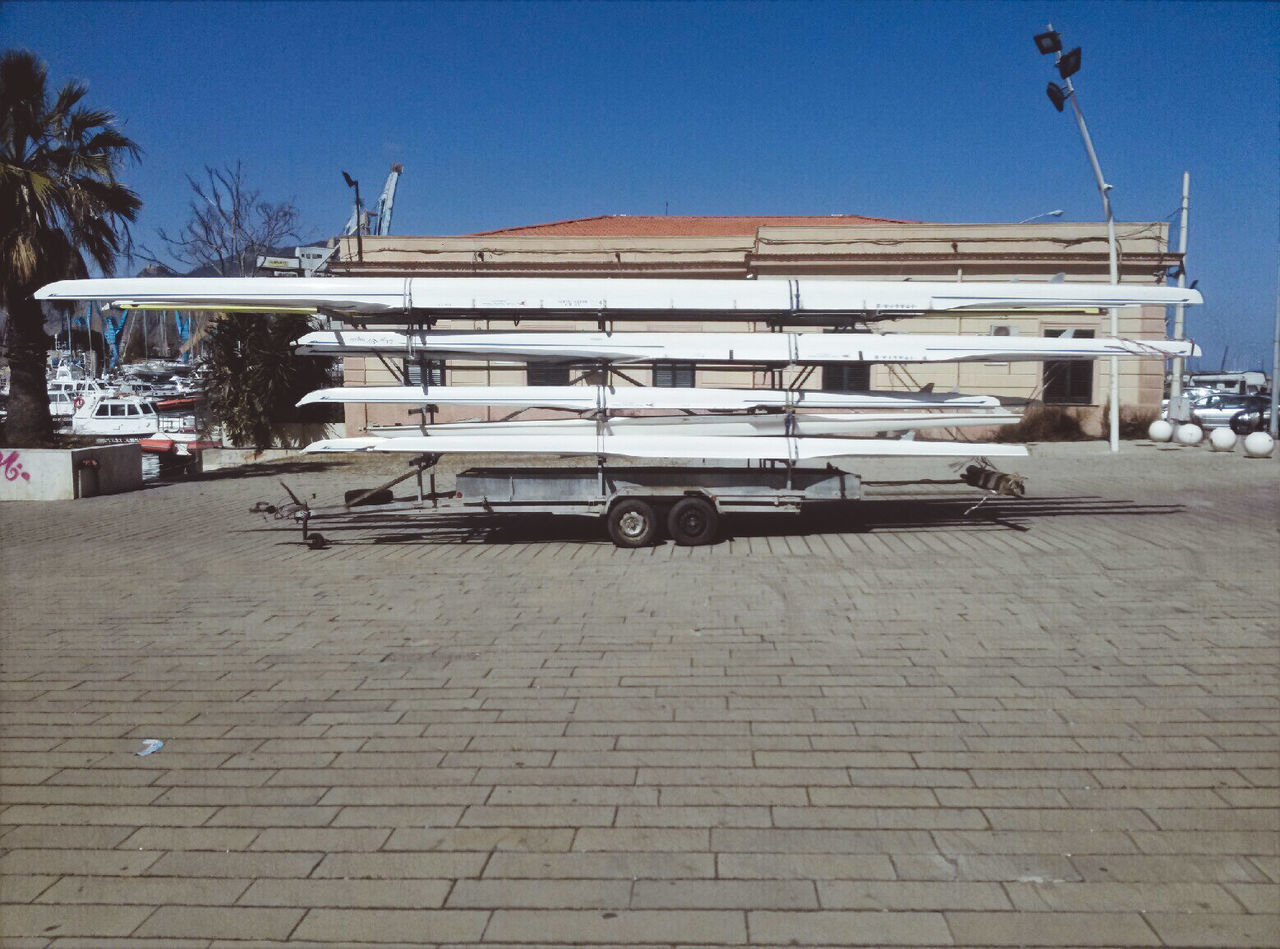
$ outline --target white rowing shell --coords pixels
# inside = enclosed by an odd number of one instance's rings
[[[865,409],[888,408],[974,408],[999,406],[996,397],[930,393],[834,393],[805,390],[775,390],[573,386],[433,386],[425,389],[413,386],[372,386],[322,389],[306,394],[297,405],[317,403],[353,403],[418,405],[435,404],[543,408],[576,411],[609,410],[745,410],[761,408]]]
[[[407,425],[377,427],[376,434],[390,437],[460,435],[591,435],[600,432],[610,435],[687,436],[841,436],[850,437],[884,432],[926,429],[1000,426],[1016,423],[1020,417],[1009,413],[937,413],[897,412],[889,414],[828,415],[814,414],[796,415],[790,422],[785,415],[717,415],[590,419],[585,418],[457,422],[417,426]]]
[[[383,438],[375,436],[325,440],[312,443],[303,450],[309,453],[336,453],[361,451],[430,454],[464,453],[607,456],[640,458],[802,461],[842,457],[968,457],[980,455],[994,457],[1023,457],[1029,453],[1024,445],[895,439],[849,439],[821,437],[666,435],[600,435],[556,433],[543,435],[471,434]]]
[[[1200,350],[1192,341],[1057,337],[1004,337],[952,334],[636,332],[599,333],[583,332],[428,331],[407,333],[343,330],[309,333],[295,343],[299,354],[334,356],[365,354],[388,354],[538,360],[636,363],[664,360],[719,364],[785,364],[1080,360],[1109,356],[1170,358],[1199,356]]]
[[[374,316],[416,312],[445,316],[542,316],[587,319],[620,319],[649,316],[678,317],[784,318],[801,315],[904,314],[937,311],[1086,308],[1202,303],[1197,290],[1172,287],[1078,283],[876,281],[809,279],[720,280],[620,278],[419,277],[247,278],[121,278],[59,281],[42,287],[34,296],[41,301],[93,300],[122,308],[202,309],[270,312],[308,310]]]

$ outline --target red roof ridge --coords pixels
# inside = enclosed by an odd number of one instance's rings
[[[849,224],[900,224],[917,222],[852,214],[829,213],[824,214],[740,215],[683,215],[607,214],[528,225],[522,225],[473,233],[466,236],[494,236],[561,232],[567,236],[635,236],[663,234],[667,236],[722,236],[728,234],[751,235],[759,226],[815,226]]]

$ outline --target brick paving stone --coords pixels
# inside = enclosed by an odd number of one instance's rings
[[[1205,947],[1228,947],[1232,949],[1245,949],[1249,947],[1272,947],[1276,945],[1277,916],[1275,912],[1265,915],[1172,913],[1146,913],[1146,919],[1166,945]]]
[[[342,944],[365,943],[381,944],[398,941],[421,945],[449,942],[479,943],[489,917],[488,911],[452,910],[372,909],[317,909],[309,909],[293,935],[297,939]]]
[[[847,912],[841,911],[787,912],[763,910],[747,913],[751,944],[855,946],[936,946],[953,944],[942,914],[926,912]]]
[[[316,870],[324,855],[320,853],[258,853],[203,851],[171,851],[161,856],[142,871],[146,876],[173,877],[230,877],[248,880],[280,878],[305,878]]]
[[[95,849],[85,850],[34,848],[11,850],[0,855],[0,886],[9,880],[27,873],[81,873],[99,876],[124,876],[141,874],[166,855],[160,851]]]
[[[806,909],[817,910],[819,905],[812,881],[806,880],[637,880],[633,887],[630,906],[636,909],[686,909],[693,908],[740,909]]]
[[[805,880],[893,880],[896,874],[892,860],[885,854],[790,853],[720,853],[717,857],[718,876],[722,879]]]
[[[530,853],[494,853],[482,873],[486,879],[667,879],[710,878],[716,875],[715,858],[711,853],[647,852],[630,851],[623,853],[612,852]]]
[[[73,904],[77,903],[139,905],[179,904],[184,905],[225,905],[233,903],[249,887],[250,879],[211,878],[194,875],[179,877],[128,876],[106,877],[65,875],[52,887],[44,891],[36,901],[40,903]]]
[[[1001,884],[976,882],[846,881],[819,881],[818,895],[823,910],[867,910],[890,911],[917,910],[1002,910],[1014,908]]]
[[[1160,946],[1162,941],[1140,913],[1067,912],[1039,913],[1022,911],[998,913],[988,912],[945,912],[945,918],[958,946]]]
[[[631,904],[631,884],[630,880],[542,879],[507,879],[459,880],[448,895],[447,907],[452,908],[489,908],[573,909],[578,910],[596,908],[614,910],[627,909]]]
[[[270,909],[235,907],[173,906],[160,906],[134,931],[138,937],[232,939],[250,941],[287,939],[303,916],[304,910],[295,908],[283,909]]]
[[[628,943],[648,942],[729,945],[747,943],[743,912],[708,910],[689,911],[685,910],[567,911],[504,910],[496,910],[485,932],[485,941],[507,941],[519,944]]]
[[[362,853],[333,853],[325,855],[309,876],[314,878],[373,879],[405,880],[414,879],[442,879],[457,880],[480,875],[489,859],[489,855],[482,852],[453,852],[432,851],[426,852]]]
[[[11,874],[0,876],[0,907],[5,904],[28,903],[33,901],[59,881],[59,877],[30,873],[19,876]],[[4,930],[0,923],[0,933]],[[0,913],[4,910],[0,908]]]
[[[85,939],[119,939],[130,935],[153,912],[153,908],[122,905],[56,905],[27,903],[20,905],[6,905],[0,913],[0,939],[6,947],[19,937],[37,937],[47,940],[63,936]]]
[[[258,879],[242,892],[237,902],[242,906],[389,908],[427,909],[441,907],[452,886],[452,880],[435,879],[377,880],[325,879]]]
[[[1222,886],[1206,883],[1096,883],[1006,883],[1006,889],[1015,908],[1032,912],[1053,911],[1057,912],[1172,911],[1203,913],[1236,912],[1239,907],[1229,891]]]

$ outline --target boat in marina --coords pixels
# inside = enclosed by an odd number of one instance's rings
[[[205,400],[202,396],[155,400],[134,394],[102,391],[90,392],[71,418],[71,434],[123,441],[138,440],[144,452],[180,459],[189,459],[204,448],[218,447],[218,443],[209,438],[202,423],[202,417]]]
[[[70,421],[70,430],[73,435],[102,437],[122,440],[147,437],[160,431],[159,415],[153,402],[141,396],[114,392],[100,391],[90,393],[75,410]]]

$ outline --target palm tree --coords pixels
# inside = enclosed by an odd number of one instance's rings
[[[50,102],[46,65],[27,50],[10,50],[0,55],[0,306],[7,311],[2,351],[10,363],[11,385],[6,437],[9,444],[30,446],[50,443],[52,436],[44,368],[48,342],[41,306],[31,296],[42,284],[63,278],[87,276],[87,258],[108,276],[113,272],[116,255],[129,243],[128,223],[133,222],[142,203],[136,194],[118,181],[117,174],[126,160],[139,158],[140,148],[116,128],[113,113],[80,105],[88,89],[82,82],[67,82]]]

